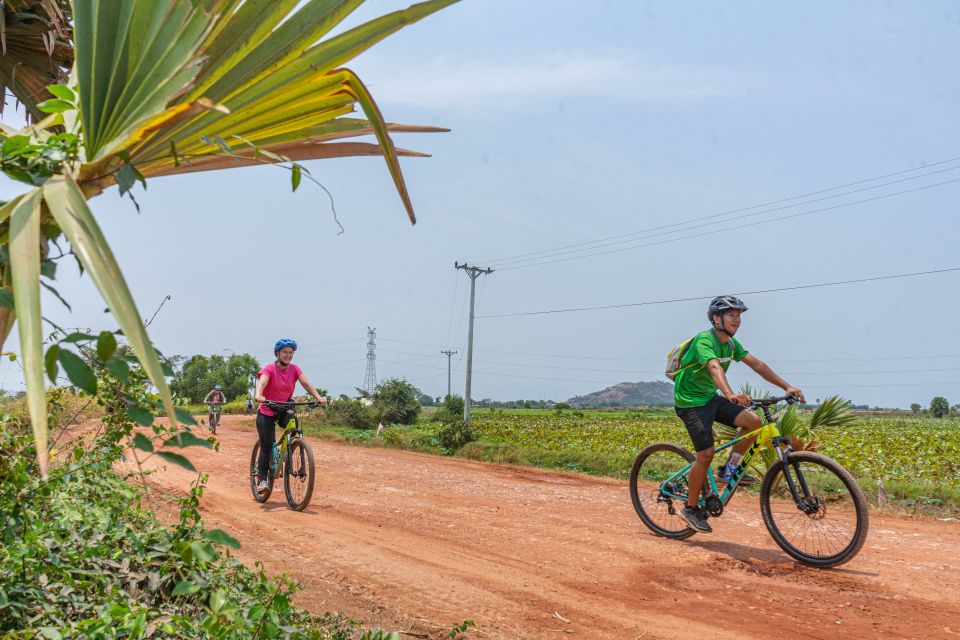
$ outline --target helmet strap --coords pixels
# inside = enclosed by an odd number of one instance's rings
[[[725,327],[725,320],[727,313],[726,311],[719,314],[714,314],[720,316],[720,320],[719,324],[712,320],[713,327],[716,332],[726,334],[728,338],[732,338],[733,334],[728,331]]]

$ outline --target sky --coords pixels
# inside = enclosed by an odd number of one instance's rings
[[[562,400],[624,381],[660,380],[669,349],[707,327],[705,309],[709,296],[958,268],[960,136],[956,115],[960,97],[960,9],[952,2],[667,3],[630,0],[465,0],[392,36],[349,64],[367,84],[388,121],[450,127],[451,133],[398,134],[395,143],[433,156],[401,160],[419,222],[411,226],[381,158],[334,159],[307,163],[307,168],[332,193],[345,233],[339,234],[325,192],[307,183],[291,194],[288,172],[267,166],[155,179],[136,192],[140,213],[113,188],[91,201],[145,318],[170,294],[149,331],[166,355],[250,353],[267,363],[275,339],[290,336],[302,344],[295,358],[315,384],[338,394],[364,384],[367,326],[377,328],[377,378],[404,377],[433,397],[446,393],[446,349],[453,349],[453,392],[463,394],[469,281],[454,261],[496,269],[477,280],[473,398]],[[737,338],[812,400],[837,393],[857,403],[902,408],[941,395],[960,403],[960,353],[951,340],[960,311],[959,271],[930,275],[742,296],[749,307]],[[114,328],[92,283],[65,266],[57,285],[73,305],[72,313],[47,297],[44,314],[65,326]],[[407,4],[393,0],[370,0],[342,28],[347,28]],[[681,299],[685,301],[599,310],[516,316],[504,314]],[[23,388],[18,363],[1,363],[0,381],[7,390]],[[730,381],[770,388],[742,364],[732,366]],[[0,198],[17,194],[21,186],[4,180]]]

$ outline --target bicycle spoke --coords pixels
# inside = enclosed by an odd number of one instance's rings
[[[786,468],[798,492],[802,493],[801,484],[796,474],[798,468],[810,495],[800,497],[804,508],[799,507],[795,501],[784,476],[785,470],[781,467],[770,488],[769,514],[771,522],[785,543],[801,554],[813,558],[829,558],[841,555],[854,543],[858,530],[858,515],[853,495],[841,478],[830,469],[813,461],[805,461],[798,465]]]
[[[638,457],[631,472],[631,491],[636,511],[646,525],[657,534],[669,537],[685,537],[693,533],[688,527],[686,522],[679,517],[678,512],[684,507],[688,490],[686,476],[672,477],[689,463],[681,448],[673,446],[661,447],[653,446],[643,451]]]

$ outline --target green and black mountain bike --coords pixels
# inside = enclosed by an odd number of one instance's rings
[[[770,407],[784,401],[791,404],[799,401],[795,396],[754,399],[749,409],[762,411],[767,422],[761,428],[740,436],[717,448],[717,453],[746,438],[756,437],[756,441],[745,453],[728,485],[720,493],[712,468],[699,495],[699,503],[705,517],[719,517],[737,489],[739,481],[754,455],[763,448],[772,449],[775,457],[764,476],[760,490],[760,508],[765,525],[775,542],[788,554],[799,562],[816,567],[833,567],[847,562],[856,556],[866,540],[868,529],[868,502],[862,490],[849,472],[830,457],[814,452],[794,450],[788,437],[782,435],[770,413]],[[675,539],[684,539],[696,534],[677,513],[688,501],[688,474],[696,457],[690,451],[674,443],[654,443],[641,450],[634,463],[630,475],[630,493],[635,510],[645,525],[657,535]]]
[[[296,413],[296,407],[312,407],[321,406],[315,402],[278,402],[266,401],[265,405],[281,416],[282,432],[279,441],[274,441],[268,476],[266,480],[268,488],[267,493],[259,494],[256,487],[261,479],[257,465],[260,448],[259,439],[253,448],[250,460],[250,486],[255,501],[262,503],[268,500],[273,490],[274,480],[283,477],[286,500],[291,509],[298,511],[305,509],[309,503],[313,492],[315,475],[314,456],[299,427],[299,419]]]

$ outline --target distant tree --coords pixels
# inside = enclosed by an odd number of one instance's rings
[[[434,401],[432,397],[428,395],[423,393],[418,390],[417,399],[421,406],[428,407],[434,406]]]
[[[912,403],[910,406],[911,411],[914,413],[919,413],[922,411],[922,407],[923,406],[918,403]]]
[[[957,416],[960,416],[960,404],[959,404],[952,406],[952,413]]]
[[[420,391],[404,379],[387,379],[377,385],[373,398],[373,408],[380,420],[386,423],[403,424],[413,424],[421,410],[421,405],[418,399],[418,395],[423,395]]]
[[[251,354],[234,354],[228,358],[218,355],[209,356],[195,355],[187,359],[175,373],[171,385],[172,391],[179,397],[184,398],[193,403],[200,403],[215,384],[220,384],[228,401],[243,397],[248,391],[251,375],[260,369],[258,361]]]
[[[930,411],[933,416],[937,418],[942,418],[948,416],[950,409],[950,405],[946,398],[938,396],[932,399],[930,405]]]
[[[554,408],[555,410],[560,411],[568,409],[571,409],[571,405],[565,402],[555,403]]]

